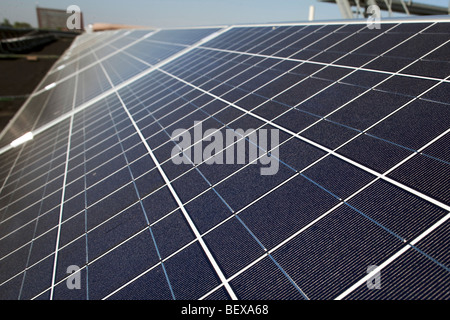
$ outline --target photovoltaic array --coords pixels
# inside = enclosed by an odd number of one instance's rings
[[[369,29],[365,22],[286,24],[179,29],[112,31],[80,35],[54,66],[0,137],[0,299],[450,299],[450,155],[449,151],[450,125],[450,21],[436,20],[384,21],[379,29]],[[256,144],[260,158],[251,163],[220,164],[194,160],[187,153],[231,129],[240,134],[236,140],[216,152],[222,155],[238,144],[245,143],[246,159],[252,143],[251,133],[263,129],[280,134],[277,145]],[[173,132],[184,128],[195,137],[196,131],[208,132],[178,154]],[[264,157],[277,162],[277,174],[262,175],[256,162]],[[34,138],[13,148],[10,142],[32,131]],[[74,275],[81,278],[80,289],[70,289],[68,285]],[[374,289],[366,284],[381,275],[381,289]],[[182,157],[184,163],[176,164],[173,157]],[[78,267],[76,273],[70,273],[70,266]]]

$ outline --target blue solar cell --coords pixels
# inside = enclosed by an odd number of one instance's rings
[[[446,162],[450,162],[450,151],[447,147],[449,144],[450,134],[446,134],[428,147],[424,149],[423,153],[427,156],[435,157],[435,158],[446,161]]]
[[[447,300],[450,296],[446,284],[450,281],[448,271],[439,266],[416,251],[410,249],[388,266],[381,271],[382,277],[381,290],[368,290],[367,285],[362,285],[345,299],[352,300],[356,299],[361,300],[388,300],[392,299],[411,300],[420,300],[424,299],[437,300]]]
[[[304,110],[317,115],[324,116],[342,106],[358,96],[363,93],[366,89],[362,87],[338,83],[337,83],[326,89],[302,103],[298,107],[298,109]]]
[[[215,301],[226,300],[231,300],[231,298],[223,287],[221,287],[206,297],[204,300],[211,300]]]
[[[283,113],[289,110],[289,107],[286,106],[282,104],[272,101],[267,101],[267,102],[261,98],[265,103],[264,103],[259,107],[252,111],[253,113],[258,115],[268,120],[271,120]],[[239,105],[241,106],[241,104],[239,101]]]
[[[137,159],[146,154],[147,154],[147,150],[146,149],[142,143],[140,143],[127,150],[125,153],[129,162],[131,162]]]
[[[114,300],[171,300],[172,297],[169,285],[162,266],[157,266],[134,281],[107,299]]]
[[[135,184],[141,198],[142,198],[158,189],[159,188],[164,185],[164,181],[157,169],[156,171],[155,169],[148,172],[144,175],[135,180]]]
[[[17,300],[19,296],[20,288],[22,283],[23,277],[20,273],[19,275],[2,284],[2,290],[0,290],[0,299],[5,300]]]
[[[266,248],[271,249],[286,239],[300,229],[310,223],[338,203],[338,200],[326,191],[303,177],[297,177],[277,189],[251,206],[245,209],[239,216]]]
[[[333,299],[348,287],[365,275],[368,266],[380,264],[403,246],[402,242],[345,205],[342,205],[308,229],[303,232],[274,252],[273,256],[296,283],[310,299]],[[346,250],[341,250],[344,245]]]
[[[346,68],[336,67],[329,66],[315,74],[314,77],[318,77],[317,78],[329,80],[336,81],[340,79],[346,75],[351,72],[351,70]]]
[[[231,285],[239,299],[246,300],[300,300],[304,299],[301,294],[284,275],[283,273],[270,258],[266,257],[231,281]],[[276,282],[276,286],[272,285]]]
[[[396,28],[393,29],[393,30],[386,33],[382,34],[378,37],[370,39],[365,45],[358,49],[353,52],[354,54],[359,55],[368,55],[373,58],[386,52],[391,50],[395,46],[399,44],[411,36],[411,34],[407,33],[399,33],[395,32]]]
[[[450,242],[447,240],[450,234],[449,230],[450,224],[449,221],[445,222],[428,235],[416,245],[418,249],[423,251],[437,262],[445,267],[449,268],[450,262],[448,254],[449,246]]]
[[[447,60],[450,53],[450,44],[446,42],[445,44],[435,49],[425,57],[421,60],[430,61],[437,61],[448,62]]]
[[[260,166],[250,165],[222,183],[216,187],[216,189],[228,203],[234,211],[240,209],[274,187],[294,174],[293,170],[281,164],[280,165],[277,173],[273,175],[266,175],[264,176],[260,175]]]
[[[300,75],[307,76],[311,75],[320,69],[324,68],[323,67],[322,65],[317,65],[319,64],[305,62],[298,65],[299,66],[289,72]]]
[[[170,212],[176,209],[177,205],[172,195],[167,187],[163,187],[142,200],[143,205],[145,209],[147,217],[150,223],[154,223],[156,221],[160,219]]]
[[[450,110],[447,105],[419,100],[415,100],[404,108],[400,110],[390,117],[379,124],[368,132],[382,138],[387,139],[399,144],[416,150],[423,146],[430,141],[448,129],[448,125],[450,117]]]
[[[257,241],[246,228],[237,218],[233,218],[208,233],[204,238],[206,243],[213,254],[217,257],[217,261],[221,267],[226,277],[230,277],[250,263],[252,262],[264,254],[264,250]]]
[[[129,167],[134,178],[136,178],[155,168],[155,166],[153,162],[149,156],[145,156],[141,158],[132,163],[130,163]]]
[[[147,226],[145,215],[139,204],[135,204],[122,212],[118,212],[111,218],[95,228],[89,231],[87,235],[87,240],[88,256],[90,260],[96,259],[98,257],[143,229]]]
[[[380,56],[368,64],[363,67],[365,68],[375,70],[379,70],[383,71],[394,72],[392,73],[398,72],[402,69],[411,64],[414,63],[414,59],[409,59],[397,57],[395,57]]]
[[[57,225],[59,221],[59,206],[55,208],[45,212],[41,212],[36,222],[35,238],[41,235],[45,232],[49,230],[53,227]]]
[[[70,218],[84,209],[86,205],[85,204],[85,197],[84,193],[81,193],[76,196],[70,199],[64,201],[64,205],[63,209],[62,218],[63,221],[68,219]]]
[[[134,186],[130,183],[111,194],[107,198],[103,199],[87,209],[87,218],[88,229],[92,228],[119,212],[126,208],[138,200]]]
[[[198,299],[213,289],[219,284],[215,273],[206,256],[197,242],[196,242],[169,259],[168,259],[165,265],[168,277],[170,280],[175,297],[179,300],[189,300]]]
[[[374,137],[367,135],[361,135],[347,144],[338,149],[337,152],[370,168],[382,173],[386,171],[410,155],[413,151]]]
[[[176,44],[160,44],[144,40],[137,43],[126,49],[124,52],[132,54],[138,58],[141,59],[149,64],[154,65],[166,58],[184,49],[184,47]]]
[[[124,168],[117,171],[117,172],[89,188],[86,193],[87,201],[87,205],[89,206],[112,193],[118,186],[122,186],[126,184],[131,181],[131,177],[128,168]]]
[[[199,194],[209,188],[209,185],[202,176],[197,170],[191,170],[179,178],[172,182],[172,185],[177,193],[181,200],[181,201],[186,202]],[[186,184],[190,186],[190,188],[185,188]]]
[[[422,56],[429,53],[436,48],[441,45],[448,40],[448,35],[442,34],[434,34],[432,38],[426,34],[417,34],[411,39],[401,44],[384,55],[390,57],[399,57],[409,59],[417,59],[422,58]]]
[[[103,256],[89,265],[89,273],[88,282],[90,299],[98,300],[103,298],[126,283],[142,273],[150,267],[158,263],[159,260],[149,231],[147,230],[131,238],[107,254]]]
[[[84,191],[85,181],[84,177],[81,177],[76,180],[67,185],[66,184],[65,193],[65,197],[68,199],[72,198],[82,191]],[[62,182],[60,185],[61,188],[62,184]]]
[[[334,149],[340,146],[358,134],[356,130],[349,129],[349,128],[326,120],[322,120],[310,128],[300,134],[305,137],[324,146],[329,148]]]
[[[52,280],[52,272],[54,256],[52,255],[39,263],[31,267],[26,271],[25,278],[23,282],[20,298],[24,300],[29,300],[33,298],[49,288]]]
[[[297,133],[314,123],[320,120],[320,116],[314,116],[301,110],[291,109],[291,110],[273,120],[273,122],[293,132]]]
[[[293,138],[283,144],[279,148],[280,160],[282,161],[294,169],[298,171],[303,169],[324,155],[325,155],[325,152],[307,143],[295,138]]]
[[[402,73],[421,76],[425,77],[429,77],[441,79],[446,79],[450,74],[450,63],[443,61],[430,61],[420,60],[415,63],[409,67],[405,69]]]
[[[69,290],[67,286],[67,282],[63,281],[55,285],[54,289],[53,298],[55,300],[87,300],[88,298],[87,290],[85,287],[87,272],[86,274],[85,268],[78,272],[80,273],[80,279],[81,289],[73,289]],[[42,299],[49,300],[49,297],[44,295],[39,295],[36,300]],[[49,295],[50,291],[45,292]],[[70,274],[66,274],[67,277]]]
[[[445,203],[450,203],[450,179],[448,179],[450,172],[449,163],[437,160],[436,159],[421,155],[417,155],[393,171],[389,176],[409,186]]]
[[[152,229],[158,249],[160,255],[163,260],[193,240],[195,237],[181,211],[177,210],[152,226]]]
[[[301,80],[298,76],[294,76],[289,74],[283,76],[281,71],[269,69],[270,70],[265,71],[253,79],[252,79],[241,86],[244,89],[250,91],[260,89],[257,93],[263,96],[272,96],[281,91],[280,86],[283,87],[283,80],[285,80],[292,84],[293,84]],[[280,78],[269,84],[269,82],[281,76]],[[258,88],[264,87],[261,89]]]
[[[33,240],[33,244],[30,253],[28,261],[28,267],[38,262],[42,259],[50,255],[54,252],[57,234],[57,230],[53,229],[40,237]]]
[[[0,281],[3,283],[7,281],[11,278],[22,272],[25,268],[30,248],[30,244],[28,244],[10,254],[6,256],[2,255],[4,257],[0,262]]]
[[[252,116],[247,115],[243,115],[243,116],[230,123],[227,124],[227,129],[236,129],[234,130],[240,129],[244,130],[260,128],[264,125],[264,122]]]
[[[121,168],[126,167],[127,163],[123,155],[119,155],[99,167],[96,168],[85,175],[86,183],[87,187],[89,188],[96,184],[102,184],[103,182],[108,183],[108,176],[115,175],[117,171],[120,172],[127,173]],[[83,167],[79,168],[84,171]],[[83,182],[83,190],[84,188],[84,180]],[[125,175],[125,182],[127,178]]]
[[[238,89],[233,89],[220,97],[224,99],[229,102],[233,103],[239,100],[244,97],[248,94],[248,91],[237,88]]]
[[[327,118],[338,123],[360,130],[364,130],[371,126],[388,115],[406,104],[412,98],[393,94],[372,90],[354,100],[341,109],[337,111]]]
[[[65,279],[69,274],[66,270],[71,266],[76,266],[80,268],[85,267],[87,260],[87,242],[85,237],[81,237],[76,240],[66,245],[60,245],[58,253],[56,270],[55,277],[55,281],[59,282]],[[81,275],[86,275],[86,271],[85,269],[81,271]],[[86,293],[85,279],[82,286]],[[54,246],[56,242],[53,241],[52,243]],[[62,282],[66,285],[66,282],[67,281]],[[68,290],[67,286],[66,286],[65,290]]]
[[[245,154],[246,163],[242,164],[237,164],[237,151],[234,151],[233,163],[226,164],[227,155],[227,151],[222,151],[214,155],[218,159],[223,159],[223,164],[214,163],[212,164],[204,163],[199,165],[199,169],[209,182],[213,185],[221,181],[238,170],[243,168],[248,162],[249,155],[247,151]],[[236,145],[230,146],[228,150],[236,150],[237,146]],[[245,149],[248,150],[249,141],[244,141],[245,145]]]
[[[81,211],[70,219],[65,221],[61,225],[60,238],[59,243],[62,247],[67,244],[84,234],[86,230],[85,223],[86,218],[85,217],[85,212]]]
[[[333,156],[328,156],[304,172],[303,174],[329,191],[340,198],[344,199],[363,187],[374,179],[375,179],[375,176],[369,174],[364,171],[353,166]]]
[[[329,64],[333,63],[337,60],[344,56],[346,54],[343,52],[330,51],[326,51],[322,53],[318,52],[308,59],[313,61],[318,62]]]
[[[205,232],[230,216],[232,213],[230,209],[214,190],[209,190],[186,204],[185,207],[194,223],[200,232],[203,233]]]
[[[394,234],[408,241],[410,241],[416,237],[445,215],[446,211],[414,195],[386,182],[378,180],[367,188],[351,199],[348,203],[358,210],[383,226]]]
[[[333,63],[337,65],[347,66],[354,67],[361,67],[365,66],[368,62],[376,58],[376,56],[358,54],[350,53],[343,56]]]
[[[47,212],[52,209],[58,206],[60,206],[59,205],[61,201],[61,197],[62,191],[60,190],[56,192],[43,199],[43,200],[41,203],[41,213],[43,213]],[[28,210],[29,209],[22,211],[24,212]]]
[[[128,59],[128,56],[123,53],[119,53],[101,62],[109,76],[113,84],[116,85],[132,77],[150,67],[149,66],[139,61],[133,59],[133,60]]]
[[[338,29],[337,32],[331,33],[326,35],[325,34],[323,38],[309,46],[308,45],[308,49],[313,50],[320,52],[326,50],[331,47],[335,45],[339,42],[344,40],[346,38],[352,34],[348,32],[342,32],[341,33],[342,29]],[[359,28],[361,28],[360,25]]]
[[[381,84],[375,87],[375,89],[411,96],[416,97],[438,83],[435,81],[402,76],[394,76]]]
[[[108,81],[100,66],[93,66],[84,71],[80,72],[78,76],[78,90],[76,96],[76,105],[80,105],[111,88],[111,86]],[[92,82],[88,79],[97,79],[95,85],[92,85]],[[87,84],[90,83],[90,85]]]
[[[275,98],[276,101],[283,103],[290,106],[295,106],[300,103],[304,100],[310,98],[312,95],[317,93],[326,87],[332,84],[332,82],[324,80],[309,78],[294,86],[290,89],[284,92],[280,95]],[[263,95],[265,94],[262,92],[260,93]],[[288,88],[287,85],[284,89]],[[266,95],[268,97],[272,97],[267,95]]]
[[[34,225],[28,224],[23,227],[20,232],[15,232],[10,234],[1,240],[0,253],[2,257],[7,255],[25,245],[33,238]]]

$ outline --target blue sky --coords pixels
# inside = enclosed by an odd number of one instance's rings
[[[73,4],[78,5],[83,12],[85,24],[96,22],[108,22],[161,27],[188,26],[248,23],[278,22],[293,21],[305,21],[308,17],[308,9],[311,4],[316,6],[316,20],[341,19],[340,13],[337,6],[332,4],[320,3],[316,0],[184,0],[130,0],[126,1],[112,0],[43,0],[36,1],[32,0],[0,0],[0,21],[7,17],[11,22],[18,21],[25,21],[37,27],[37,22],[35,9],[37,4],[41,7],[64,9]],[[421,0],[420,2],[444,6],[448,6],[450,0],[435,0],[427,1]]]

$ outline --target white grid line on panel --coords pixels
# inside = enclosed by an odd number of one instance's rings
[[[62,223],[64,206],[65,192],[67,177],[70,155],[71,147],[72,131],[73,127],[74,115],[70,116],[70,122],[68,134],[68,138],[66,154],[66,159],[65,164],[63,181],[61,197],[57,235],[54,254],[54,259],[52,277],[50,295],[50,300],[53,300],[54,289],[56,276],[60,239],[61,227]],[[75,106],[75,103],[77,94],[78,74],[76,74],[75,79],[76,79],[72,104],[72,111]]]

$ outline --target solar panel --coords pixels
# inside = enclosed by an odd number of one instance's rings
[[[369,29],[365,22],[308,23],[154,30],[115,31],[81,35],[43,80],[0,137],[0,297],[4,299],[126,299],[189,300],[256,299],[449,299],[450,272],[448,230],[450,214],[448,137],[450,128],[449,76],[450,22],[443,20],[391,20],[381,24],[381,29]],[[29,131],[34,138],[15,147],[9,144]],[[380,276],[381,288],[370,286]]]

